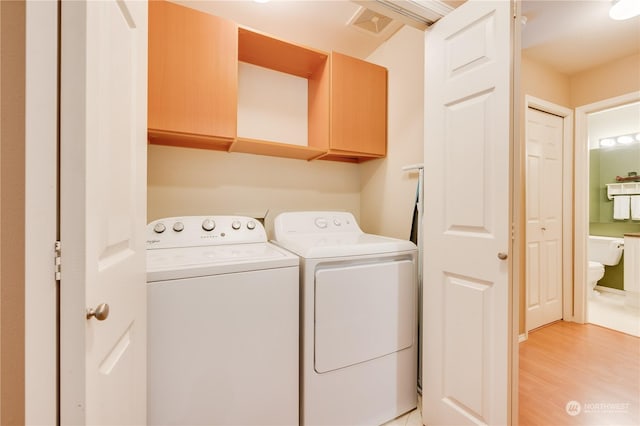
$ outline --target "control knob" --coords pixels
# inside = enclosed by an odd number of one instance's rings
[[[157,222],[153,229],[155,233],[163,233],[166,229],[165,225],[163,223],[159,222],[158,224]]]
[[[234,230],[236,230],[240,229],[241,225],[241,222],[237,220],[234,220],[231,225]]]
[[[184,224],[181,222],[176,222],[173,226],[173,230],[176,232],[180,232],[184,230]]]
[[[202,224],[202,229],[208,232],[214,230],[216,225],[214,220],[210,219],[205,219]]]
[[[325,218],[319,217],[315,219],[315,224],[317,227],[322,229],[327,228],[328,224],[327,220]]]
[[[256,227],[256,223],[253,221],[249,221],[246,226],[250,230],[254,230]]]

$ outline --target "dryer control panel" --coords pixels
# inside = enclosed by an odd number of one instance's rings
[[[320,211],[304,211],[302,212],[288,212],[282,213],[275,218],[274,223],[274,231],[277,239],[281,239],[289,236],[315,234],[342,233],[363,234],[362,230],[360,229],[354,216],[348,212]]]
[[[191,247],[214,245],[251,243],[266,242],[267,238],[263,225],[257,219],[241,216],[185,216],[159,219],[148,224],[146,231],[146,243],[147,249],[166,248]]]

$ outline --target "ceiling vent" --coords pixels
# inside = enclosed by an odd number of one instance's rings
[[[437,0],[351,0],[361,5],[374,12],[399,21],[404,24],[423,30],[454,9],[441,1]]]
[[[377,36],[384,32],[384,30],[394,21],[387,16],[381,14],[368,9],[364,7],[360,7],[359,9],[349,22],[349,25]]]

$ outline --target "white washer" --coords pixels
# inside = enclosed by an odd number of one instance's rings
[[[299,390],[299,259],[287,251],[268,243],[262,224],[250,218],[233,216],[163,218],[150,223],[147,230],[148,338],[148,424],[181,425],[298,425]]]
[[[344,212],[288,212],[278,215],[274,221],[275,243],[300,256],[301,310],[301,424],[305,426],[320,425],[379,425],[415,408],[417,403],[417,289],[417,248],[412,242],[363,233],[352,214]]]

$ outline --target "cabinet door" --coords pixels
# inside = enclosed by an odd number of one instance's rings
[[[387,126],[387,69],[383,67],[358,59],[333,52],[331,59],[331,116],[330,149],[354,153],[368,154],[372,156],[386,156]]]
[[[156,132],[225,139],[232,139],[236,137],[237,109],[237,60],[238,54],[237,25],[233,22],[165,1],[151,1],[149,5],[149,48],[148,127],[151,140]]]

